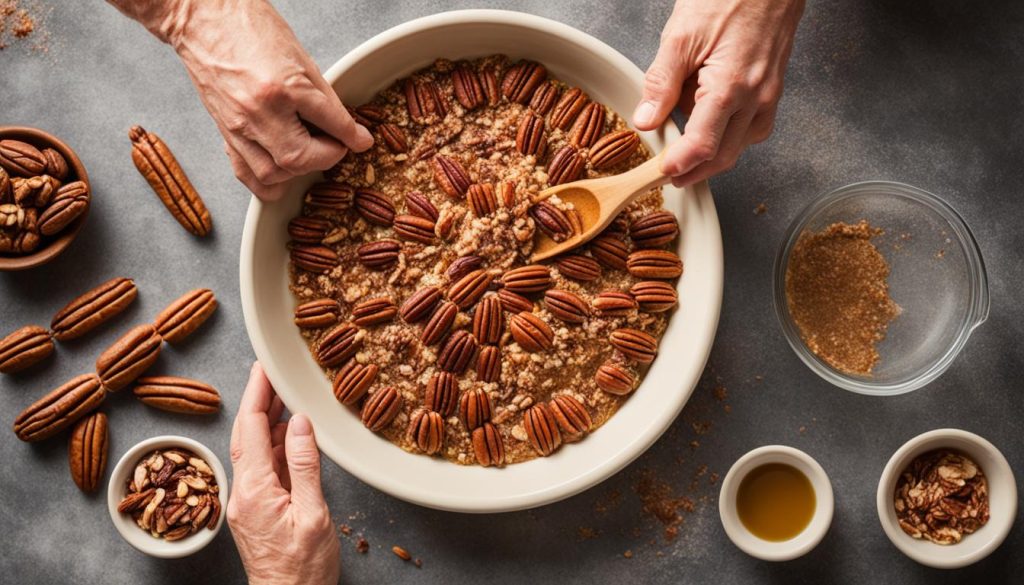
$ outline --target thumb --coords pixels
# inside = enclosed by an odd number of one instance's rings
[[[691,64],[688,63],[677,38],[671,35],[665,35],[654,60],[646,72],[642,99],[633,114],[633,124],[640,130],[651,130],[659,126],[669,115],[679,101],[683,82],[690,74]]]
[[[291,485],[292,502],[304,508],[318,508],[324,505],[324,498],[321,488],[320,465],[320,456],[309,419],[304,414],[296,414],[290,420],[287,428],[285,440],[285,450]]]

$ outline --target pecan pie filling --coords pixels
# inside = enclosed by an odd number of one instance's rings
[[[659,188],[633,202],[605,232],[582,248],[537,265],[530,262],[535,229],[561,240],[581,229],[579,214],[557,197],[534,204],[533,197],[550,185],[623,172],[650,158],[650,154],[618,115],[580,90],[553,79],[542,64],[492,56],[471,61],[439,61],[379,93],[371,102],[350,111],[375,134],[375,146],[367,152],[349,155],[306,193],[301,214],[289,223],[291,289],[298,300],[294,321],[331,383],[340,408],[348,407],[369,428],[407,451],[441,457],[456,463],[501,466],[551,454],[563,444],[580,440],[607,421],[635,388],[658,351],[658,341],[677,302],[674,280],[682,275],[682,261],[670,250],[680,231],[675,216],[662,209]]]

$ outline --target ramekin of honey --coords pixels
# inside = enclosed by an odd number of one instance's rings
[[[804,452],[787,446],[771,445],[752,450],[735,462],[722,483],[719,501],[720,516],[726,533],[736,546],[751,556],[768,561],[786,561],[802,556],[814,548],[824,537],[831,523],[834,507],[833,494],[829,478],[820,464]]]

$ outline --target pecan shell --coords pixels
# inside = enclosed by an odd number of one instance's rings
[[[495,294],[483,299],[476,308],[473,318],[472,332],[480,344],[496,344],[500,341],[504,328],[504,317],[501,307],[501,302]]]
[[[447,297],[461,309],[465,309],[470,307],[476,303],[487,291],[494,277],[491,273],[483,269],[478,269],[464,276],[452,284],[447,291]]]
[[[291,219],[287,228],[289,236],[293,242],[303,244],[316,245],[320,244],[327,234],[330,224],[327,220],[321,218],[305,216],[301,216]]]
[[[290,249],[290,258],[292,262],[296,267],[306,271],[320,274],[327,273],[338,265],[340,260],[337,254],[333,249],[319,245],[312,246],[308,245],[296,245]]]
[[[547,171],[548,175],[548,185],[554,186],[574,181],[580,176],[584,169],[585,165],[585,160],[578,150],[572,146],[567,144],[557,151],[548,165]]]
[[[322,328],[336,323],[340,317],[341,307],[339,303],[333,299],[317,299],[299,305],[295,310],[294,323],[299,327],[305,329]]]
[[[477,379],[486,383],[497,382],[500,378],[502,367],[500,352],[500,348],[493,345],[487,345],[480,348],[476,366]]]
[[[139,377],[133,390],[134,395],[146,405],[166,411],[187,414],[214,414],[220,410],[221,400],[218,391],[211,386],[199,381],[182,377],[168,376]]]
[[[601,275],[601,268],[599,263],[593,258],[579,254],[566,254],[559,257],[556,261],[556,265],[560,273],[567,278],[583,282],[590,282],[599,279]]]
[[[364,425],[372,431],[377,432],[386,428],[395,418],[402,408],[403,398],[394,387],[387,386],[370,395],[363,405],[361,412],[361,419]]]
[[[422,343],[426,345],[433,345],[440,342],[447,335],[455,321],[458,312],[458,308],[453,302],[447,301],[442,301],[430,317],[423,329],[421,336]]]
[[[441,189],[451,197],[461,197],[465,195],[472,183],[468,173],[460,162],[451,158],[438,154],[432,160],[434,180]]]
[[[673,279],[679,277],[683,271],[683,265],[681,260],[675,253],[663,250],[644,249],[632,252],[629,256],[627,262],[627,269],[632,276],[644,279]]]
[[[12,139],[0,140],[0,165],[11,174],[27,177],[36,176],[45,172],[47,159],[41,151],[34,146],[22,141]]]
[[[368,242],[360,245],[357,249],[357,254],[360,262],[368,268],[376,270],[385,270],[397,261],[401,248],[401,244],[395,240],[383,239],[372,242]]]
[[[402,320],[409,324],[415,323],[423,320],[429,317],[432,313],[434,308],[441,299],[441,290],[433,286],[428,286],[418,290],[408,297],[402,304],[399,311]]]
[[[514,293],[523,294],[535,293],[544,291],[552,285],[552,280],[548,267],[541,265],[528,265],[513,269],[505,273],[501,278],[503,288]]]
[[[37,326],[25,326],[11,333],[0,341],[0,373],[9,374],[23,370],[41,361],[53,353],[54,345],[49,333],[44,328]]]
[[[549,312],[557,318],[564,322],[576,324],[584,322],[588,316],[589,312],[586,303],[578,296],[572,292],[556,289],[551,289],[545,292],[545,305]]]
[[[639,134],[631,130],[622,130],[605,135],[594,143],[590,150],[590,162],[594,169],[603,170],[614,166],[625,161],[638,149],[640,142]]]
[[[569,131],[569,143],[578,148],[590,148],[600,138],[604,131],[606,111],[603,105],[595,102],[587,105],[576,119]]]
[[[103,352],[96,360],[96,373],[105,389],[110,392],[115,392],[125,387],[137,378],[156,361],[161,349],[162,341],[161,336],[153,325],[145,324],[132,328]]]
[[[595,376],[595,382],[600,389],[611,394],[618,395],[626,395],[633,391],[635,384],[635,378],[623,365],[607,362],[599,367]]]
[[[156,318],[154,324],[159,335],[169,343],[174,344],[179,343],[199,328],[213,313],[216,309],[218,304],[213,292],[206,288],[189,291],[166,307]]]
[[[393,229],[399,237],[429,245],[433,243],[435,239],[435,222],[415,215],[400,215],[395,217]]]
[[[657,355],[658,344],[657,339],[645,332],[629,328],[622,328],[612,332],[610,336],[611,344],[626,357],[642,364],[650,364]]]
[[[410,425],[406,435],[413,440],[419,449],[428,455],[434,455],[442,450],[444,435],[444,422],[441,414],[427,409],[417,409],[410,418]]]
[[[439,212],[437,209],[425,195],[418,191],[413,191],[406,195],[406,206],[408,214],[420,217],[435,223],[439,220]]]
[[[363,365],[352,359],[339,370],[333,381],[333,393],[338,401],[346,405],[354,405],[366,394],[379,372],[379,367],[373,364]]]
[[[636,300],[641,310],[650,313],[661,313],[672,309],[678,303],[678,295],[674,287],[667,283],[659,281],[641,281],[631,287],[630,292]]]
[[[494,188],[490,183],[484,184],[474,184],[470,186],[467,192],[467,200],[471,210],[476,217],[483,217],[497,212],[498,202]]]
[[[550,349],[554,341],[554,334],[550,327],[537,315],[524,311],[512,316],[509,322],[511,333],[516,342],[525,350],[531,352],[538,352]]]
[[[100,485],[107,462],[109,438],[107,416],[102,413],[95,413],[82,419],[76,424],[71,433],[68,446],[68,455],[70,472],[73,480],[80,490],[87,493],[95,491]]]
[[[460,64],[453,71],[451,75],[454,93],[457,100],[466,110],[472,110],[482,105],[486,99],[483,86],[477,73],[469,66],[465,64]]]
[[[516,148],[518,152],[524,155],[537,155],[541,154],[545,144],[544,139],[545,124],[544,120],[541,116],[531,113],[527,113],[521,118],[516,135]]]
[[[408,140],[403,130],[396,125],[386,123],[380,125],[377,129],[380,136],[381,140],[390,151],[397,154],[407,152],[408,148]]]
[[[438,372],[433,374],[427,383],[424,394],[424,406],[433,411],[437,412],[446,417],[454,413],[457,404],[458,382],[455,376],[448,372]]]
[[[322,181],[314,184],[307,192],[305,198],[306,205],[312,209],[333,212],[345,211],[352,206],[354,197],[354,189],[350,186],[333,181]]]
[[[458,330],[451,334],[438,353],[438,366],[441,370],[455,374],[460,375],[467,369],[476,353],[478,345],[476,340],[472,334],[464,330]]]
[[[492,413],[492,408],[489,396],[483,389],[474,389],[463,393],[459,402],[459,417],[463,422],[468,430],[472,430],[478,428],[491,419]]]
[[[504,447],[502,439],[498,430],[493,424],[488,422],[473,430],[471,437],[475,457],[480,466],[493,466],[500,467],[504,465],[505,459]]]
[[[554,413],[547,403],[537,403],[526,411],[523,418],[523,426],[525,430],[530,444],[539,455],[548,456],[561,445],[562,439]]]
[[[340,365],[353,356],[357,352],[363,341],[364,335],[358,327],[350,323],[343,323],[330,331],[320,340],[316,352],[316,358],[319,364],[324,367],[334,367]]]
[[[574,87],[566,91],[559,100],[553,109],[549,118],[553,128],[564,130],[569,127],[584,108],[588,104],[589,100],[588,96],[579,88]]]
[[[353,203],[356,210],[365,220],[371,223],[387,227],[392,225],[396,214],[395,206],[388,196],[378,191],[367,189],[360,189],[355,192]]]
[[[364,327],[377,324],[389,322],[398,314],[398,309],[389,297],[378,297],[358,303],[352,310],[352,319],[355,324]]]
[[[182,227],[194,235],[199,236],[206,236],[212,229],[211,215],[202,200],[171,151],[157,135],[146,131],[141,126],[133,126],[128,133],[132,144],[132,160],[137,168],[166,207]]]
[[[650,248],[662,246],[671,243],[679,233],[679,227],[678,222],[673,214],[667,211],[660,211],[651,213],[636,221],[630,226],[630,236],[636,246],[643,248]]]
[[[14,421],[13,430],[20,440],[30,442],[46,439],[62,431],[99,406],[105,398],[106,394],[96,374],[86,374],[74,378],[45,396],[22,411]]]
[[[502,95],[509,100],[521,104],[527,104],[532,98],[535,91],[547,78],[547,72],[544,66],[538,63],[524,60],[512,66],[506,73],[501,85]]]
[[[584,405],[571,396],[563,394],[552,399],[549,404],[550,408],[559,427],[561,433],[567,442],[577,441],[583,437],[593,426],[592,418]]]
[[[627,261],[629,254],[629,247],[627,243],[620,238],[613,235],[601,235],[591,240],[589,247],[591,256],[607,268],[624,271],[627,271]]]
[[[60,341],[67,341],[79,338],[119,314],[133,302],[137,296],[137,287],[131,278],[119,277],[110,280],[84,293],[70,302],[56,313],[51,321],[50,327],[54,338]]]
[[[638,307],[637,301],[629,294],[615,291],[608,291],[597,294],[592,301],[593,308],[604,316],[623,316],[634,310]]]

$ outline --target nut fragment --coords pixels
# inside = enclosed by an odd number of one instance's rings
[[[68,453],[70,472],[73,480],[82,492],[94,492],[101,482],[107,461],[108,453],[108,427],[106,414],[101,413],[95,413],[77,422],[69,437]]]
[[[137,378],[154,363],[159,355],[163,341],[161,336],[153,325],[146,324],[134,327],[105,350],[96,360],[96,372],[106,391],[115,392],[125,387]]]
[[[354,405],[366,394],[379,372],[378,366],[371,364],[366,365],[360,364],[354,360],[350,360],[339,371],[333,380],[333,392],[338,401],[346,405]]]
[[[217,301],[214,294],[210,289],[200,288],[188,292],[173,302],[158,315],[154,324],[157,331],[163,339],[169,343],[174,344],[181,342],[199,328],[213,313],[217,307]]]
[[[14,422],[13,429],[20,440],[30,442],[46,439],[62,431],[99,406],[105,398],[106,393],[100,384],[98,377],[92,373],[74,378],[37,401],[21,412]]]
[[[210,214],[202,200],[171,151],[158,136],[138,126],[133,126],[128,133],[132,143],[132,157],[134,164],[166,207],[183,228],[197,236],[205,236],[212,230],[212,223]]]
[[[561,445],[562,439],[554,413],[547,403],[538,403],[528,409],[524,415],[523,424],[530,444],[539,455],[548,456]]]
[[[187,414],[214,414],[220,410],[221,401],[220,396],[216,389],[209,385],[199,381],[182,377],[168,376],[152,376],[139,378],[133,391],[134,395],[146,405],[166,411]]]
[[[40,326],[24,326],[0,340],[0,373],[10,374],[23,370],[41,361],[53,353],[54,345],[48,332]]]
[[[896,483],[893,504],[898,522],[903,531],[915,539],[924,539],[940,545],[956,544],[966,535],[972,534],[988,522],[990,514],[987,478],[981,468],[967,455],[947,449],[938,449],[919,455],[904,469]]]

